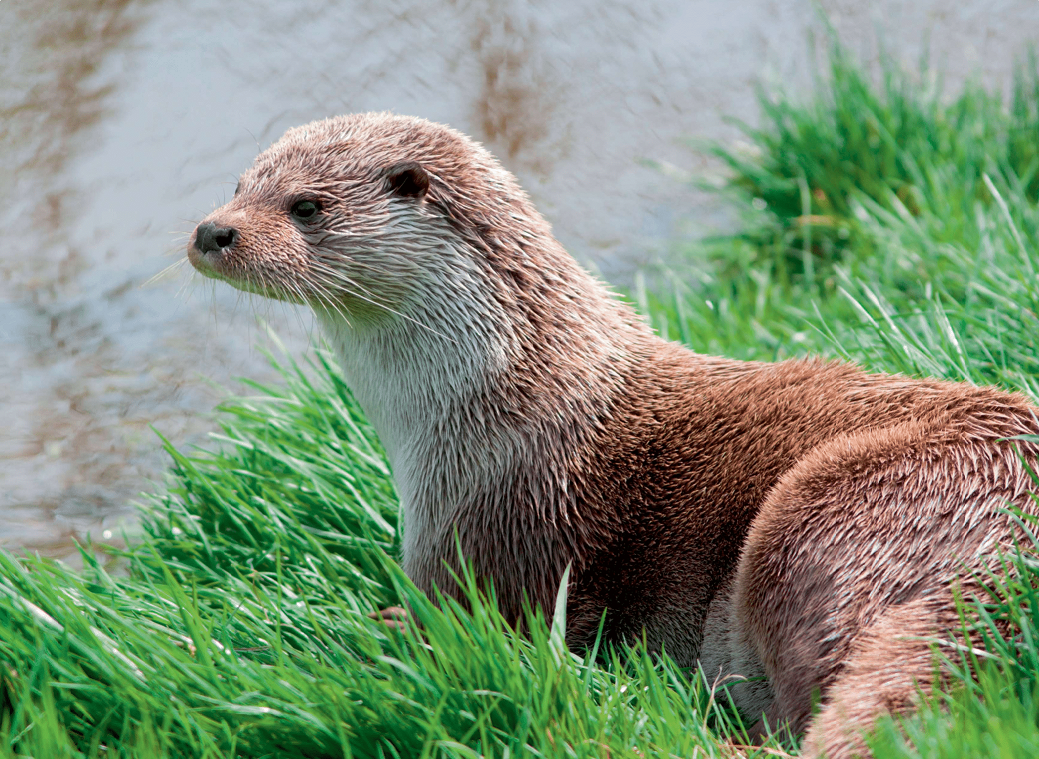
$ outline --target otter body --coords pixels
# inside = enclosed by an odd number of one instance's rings
[[[393,467],[403,512],[403,567],[419,588],[455,593],[456,533],[466,558],[494,584],[503,613],[517,620],[525,596],[549,610],[566,565],[572,566],[567,613],[567,641],[578,646],[593,639],[605,608],[607,636],[617,641],[642,635],[685,666],[702,665],[708,674],[752,678],[732,691],[745,714],[807,732],[805,752],[843,758],[863,749],[860,734],[881,713],[906,709],[934,674],[930,637],[948,635],[957,623],[952,589],[1014,539],[1014,523],[1000,510],[1010,503],[1030,510],[1029,479],[1007,437],[1039,433],[1035,407],[1018,395],[960,384],[869,374],[849,365],[811,360],[767,364],[703,356],[662,340],[571,259],[514,180],[484,149],[456,131],[425,121],[383,113],[333,118],[291,130],[243,175],[234,198],[199,224],[187,251],[196,269],[242,289],[312,306],[338,356],[348,382],[381,438]],[[822,710],[812,718],[814,692],[822,692]]]

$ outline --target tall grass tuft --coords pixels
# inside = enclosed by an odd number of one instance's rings
[[[755,211],[741,235],[765,254],[783,258],[786,266],[810,279],[849,257],[882,251],[863,224],[859,206],[870,201],[881,211],[942,220],[928,230],[936,243],[959,241],[971,233],[976,205],[994,206],[984,175],[1001,175],[1023,202],[1039,200],[1039,72],[1034,54],[1019,63],[1011,86],[1009,108],[1003,97],[971,81],[956,97],[945,98],[941,78],[925,68],[913,74],[902,70],[890,57],[882,56],[875,78],[857,63],[830,31],[828,66],[816,75],[814,95],[805,101],[760,90],[761,126],[739,123],[749,147],[716,146],[710,151],[732,170],[729,186],[739,205]]]

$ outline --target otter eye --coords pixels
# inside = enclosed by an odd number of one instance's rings
[[[319,203],[309,200],[303,200],[294,204],[291,210],[292,215],[301,220],[308,220],[315,216],[320,209]]]

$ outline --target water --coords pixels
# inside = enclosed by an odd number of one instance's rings
[[[0,382],[4,423],[0,438],[0,544],[68,556],[72,537],[117,542],[139,492],[161,488],[167,460],[153,427],[179,447],[203,441],[214,425],[209,412],[237,376],[273,378],[259,347],[270,343],[256,320],[266,321],[296,355],[308,349],[314,328],[305,311],[249,298],[191,275],[185,266],[148,285],[153,276],[179,259],[192,224],[231,195],[237,173],[289,126],[341,112],[386,109],[447,122],[485,142],[519,177],[568,249],[615,281],[625,281],[636,268],[665,254],[676,237],[697,235],[721,220],[716,206],[674,176],[707,176],[716,169],[681,138],[733,138],[726,114],[753,121],[755,83],[805,83],[806,30],[819,22],[810,0],[654,0],[637,3],[584,0],[561,3],[484,0],[411,3],[392,0],[298,4],[260,0],[122,0],[9,0],[0,9],[0,266]],[[868,58],[874,54],[874,24],[886,27],[888,47],[913,62],[928,30],[934,55],[956,80],[977,67],[991,83],[1005,81],[1012,56],[1039,27],[1039,4],[1030,2],[903,3],[887,0],[865,9],[851,2],[822,3],[842,35]],[[674,169],[662,174],[643,159],[666,163]]]

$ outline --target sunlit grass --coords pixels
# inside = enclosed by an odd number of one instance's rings
[[[10,751],[37,756],[113,755],[103,751],[184,756],[425,756],[524,755],[557,756],[722,755],[718,736],[735,730],[704,682],[640,651],[614,651],[598,662],[595,652],[568,653],[559,627],[549,629],[540,613],[531,617],[525,637],[512,635],[494,607],[470,585],[471,614],[448,602],[443,612],[414,590],[394,563],[396,506],[391,480],[374,437],[330,364],[313,371],[286,368],[283,383],[225,403],[220,451],[186,456],[172,450],[175,477],[169,494],[152,499],[144,542],[127,553],[130,578],[114,579],[85,553],[86,569],[78,576],[48,561],[0,556],[0,656],[5,666],[3,740]],[[374,609],[407,602],[422,626],[421,638],[398,634],[365,616]]]

